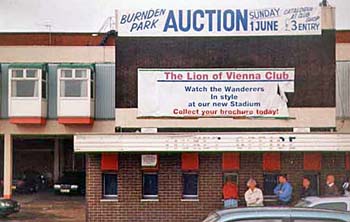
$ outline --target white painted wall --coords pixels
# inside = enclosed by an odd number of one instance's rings
[[[0,46],[0,63],[19,63],[32,62],[55,63],[102,63],[115,62],[115,46]]]
[[[152,119],[137,119],[137,108],[131,109],[116,109],[116,126],[124,128],[154,127],[161,128],[173,127],[204,128],[252,128],[269,127],[273,128],[284,127],[326,127],[336,127],[335,115],[336,109],[334,108],[289,108],[290,117],[296,118],[288,120],[270,119],[244,119],[222,118],[210,118],[188,119],[168,119],[164,118]]]

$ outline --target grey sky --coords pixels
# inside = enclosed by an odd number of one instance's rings
[[[227,0],[141,0],[0,0],[0,32],[29,32],[48,31],[47,24],[51,24],[53,32],[97,32],[104,22],[110,16],[114,16],[114,9],[121,9],[134,8],[169,7],[179,8],[188,7],[201,7],[205,8],[210,7],[227,6],[234,3],[235,5],[239,4],[243,7],[267,7],[273,4],[285,5],[296,4],[304,5],[310,3],[320,2],[322,0]],[[336,7],[337,19],[337,30],[350,29],[350,0],[327,0],[330,4]]]

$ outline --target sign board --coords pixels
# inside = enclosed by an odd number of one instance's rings
[[[138,133],[134,134],[86,135],[74,135],[74,151],[77,152],[212,152],[232,152],[255,151],[300,151],[304,152],[313,151],[337,151],[346,152],[350,151],[350,134],[330,133],[287,133],[283,134],[277,133],[259,133],[255,132],[253,133],[183,133],[163,134],[159,133],[155,134],[142,134]]]
[[[118,36],[148,36],[152,37],[179,36],[255,36],[296,35],[321,35],[321,7],[314,5],[309,5],[290,7],[284,6],[281,7],[275,6],[260,8],[249,8],[243,7],[237,3],[233,3],[232,7],[210,8],[205,9],[201,8],[182,9],[166,8],[153,8],[138,10],[118,10],[116,13],[116,29],[118,32]]]
[[[289,117],[288,111],[286,92],[294,92],[294,69],[290,68],[268,69],[264,68],[258,69],[233,69],[138,69],[138,117],[164,117],[181,118],[234,117]]]
[[[158,156],[156,155],[141,155],[141,166],[144,167],[153,167],[157,166],[157,162]]]

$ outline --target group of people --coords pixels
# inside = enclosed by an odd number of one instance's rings
[[[278,180],[278,184],[274,189],[274,193],[276,196],[278,205],[283,206],[287,206],[291,204],[293,196],[293,187],[288,181],[286,175],[279,175]],[[247,183],[248,190],[246,191],[244,196],[247,207],[260,207],[264,206],[264,198],[262,190],[257,187],[257,183],[255,179],[250,178]],[[234,183],[231,177],[227,177],[226,181],[223,187],[224,205],[225,208],[233,208],[238,207],[238,187],[236,183]],[[340,196],[341,193],[335,183],[335,179],[334,175],[327,175],[326,182],[323,196]],[[317,196],[317,192],[312,186],[310,178],[304,176],[302,183],[302,188],[300,193],[300,197],[304,198],[312,196]],[[342,187],[345,191],[345,195],[350,195],[349,188],[350,190],[350,183],[345,181]]]

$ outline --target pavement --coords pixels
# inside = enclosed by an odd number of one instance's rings
[[[19,202],[21,206],[20,212],[12,215],[6,218],[0,218],[0,222],[6,221],[17,222],[72,222],[85,222],[85,201],[84,197],[80,196],[76,196],[56,195],[51,192],[40,192],[42,193],[14,195],[13,199]]]

